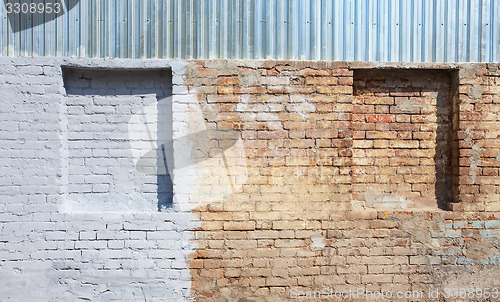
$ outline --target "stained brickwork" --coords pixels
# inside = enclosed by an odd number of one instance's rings
[[[370,291],[417,292],[428,294],[430,288],[467,287],[479,279],[489,286],[498,287],[498,282],[491,279],[498,264],[498,220],[494,201],[484,202],[477,183],[475,196],[465,192],[471,185],[469,160],[473,159],[463,141],[461,129],[470,124],[463,109],[469,98],[462,100],[463,94],[475,94],[476,85],[463,86],[468,81],[491,81],[494,75],[484,76],[485,69],[462,70],[460,66],[425,66],[410,69],[387,66],[383,69],[375,69],[368,64],[281,62],[264,62],[200,61],[187,66],[187,81],[190,93],[196,95],[208,128],[240,131],[246,152],[248,179],[241,184],[235,178],[233,194],[221,201],[203,204],[195,209],[203,223],[195,233],[198,248],[191,262],[193,294],[201,301],[223,301],[227,299],[270,300],[292,300],[298,293],[325,288],[346,291],[362,288]],[[496,137],[500,124],[498,113],[489,112],[487,121],[476,113],[475,128],[487,123],[492,134],[474,137],[494,153],[500,151],[492,141],[487,142],[485,137]],[[487,160],[489,175],[483,177],[489,184],[489,198],[498,198],[496,170],[499,163]],[[475,95],[478,103],[499,103],[498,95],[492,95],[491,88]],[[487,204],[491,212],[459,213],[460,209],[486,209]],[[472,274],[464,274],[472,264],[478,269]],[[482,167],[479,163],[474,168],[480,180]],[[431,300],[426,295],[413,300]],[[489,67],[498,73],[496,65]],[[351,301],[364,300],[359,296]]]
[[[154,61],[33,58],[0,58],[1,119],[0,140],[0,273],[2,301],[71,301],[80,299],[102,301],[286,301],[315,290],[415,292],[413,298],[387,297],[386,301],[443,301],[446,288],[499,288],[500,242],[500,145],[500,73],[499,64],[393,65],[362,63],[267,61]],[[71,191],[81,178],[77,166],[65,166],[70,158],[98,159],[107,169],[134,162],[134,149],[125,152],[131,133],[141,133],[137,141],[162,142],[159,138],[144,136],[132,111],[153,100],[154,88],[171,87],[173,163],[173,206],[160,213],[157,208],[109,208],[95,201],[91,210],[66,207],[69,195],[85,193],[91,201],[95,192]],[[82,68],[125,70],[168,69],[172,72],[166,83],[159,80],[145,91],[111,92],[118,86],[105,76],[98,84],[109,97],[72,92],[65,87],[60,65]],[[98,129],[119,130],[126,124],[133,124],[116,149],[102,145],[92,149],[96,158],[78,146],[82,141],[96,147],[96,140],[108,141]],[[112,193],[139,190],[144,185],[139,178],[129,178],[125,190]],[[361,294],[336,300],[353,301],[374,300]],[[441,298],[429,298],[430,289],[440,290]],[[89,181],[108,181],[114,174],[106,173],[106,179],[89,177]],[[158,177],[146,179],[160,189]],[[163,123],[157,113],[150,125]],[[72,104],[77,98],[88,103]],[[103,114],[92,110],[114,110]],[[138,196],[138,204],[149,201]]]
[[[460,74],[459,98],[460,100],[458,116],[458,131],[460,167],[459,176],[460,203],[453,208],[460,209],[483,211],[500,211],[500,183],[497,177],[499,170],[499,155],[498,116],[500,74],[496,65],[485,66],[480,64],[465,67]]]

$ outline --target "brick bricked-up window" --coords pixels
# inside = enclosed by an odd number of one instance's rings
[[[353,200],[363,201],[367,207],[386,209],[395,208],[432,208],[438,206],[443,209],[447,202],[451,202],[456,182],[453,171],[455,156],[452,151],[456,141],[452,125],[454,96],[456,92],[454,82],[455,78],[454,73],[444,70],[405,70],[393,69],[363,70],[354,71],[353,128]]]

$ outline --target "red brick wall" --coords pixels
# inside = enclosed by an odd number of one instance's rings
[[[500,112],[499,65],[423,66],[419,69],[373,69],[367,64],[320,62],[260,61],[190,61],[187,68],[186,83],[207,128],[211,130],[210,151],[214,157],[231,146],[239,134],[243,143],[246,177],[230,174],[232,193],[206,202],[202,195],[195,210],[201,220],[201,226],[194,232],[198,248],[191,261],[192,291],[198,301],[261,301],[274,298],[289,299],[297,290],[367,288],[373,291],[421,290],[427,294],[430,288],[466,287],[479,280],[484,287],[499,287],[499,223]],[[214,170],[206,169],[201,189],[212,192],[223,180],[211,176]]]

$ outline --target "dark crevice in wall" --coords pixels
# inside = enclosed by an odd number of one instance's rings
[[[459,70],[453,70],[449,72],[450,76],[451,88],[451,102],[452,106],[451,115],[451,132],[450,130],[449,135],[451,154],[451,197],[445,205],[445,209],[452,210],[452,203],[457,203],[460,201],[459,182],[459,167],[460,169],[459,160],[460,156],[459,151],[459,143],[458,134],[460,119],[459,96]]]

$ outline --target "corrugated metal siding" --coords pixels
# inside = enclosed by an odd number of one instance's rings
[[[500,62],[500,0],[148,0],[67,0],[71,10],[58,18],[38,26],[14,33],[6,15],[5,5],[0,5],[2,20],[0,27],[0,49],[2,55],[17,56],[55,56],[200,59],[211,58],[330,60],[341,61],[480,62]],[[23,17],[15,22],[34,22]]]

